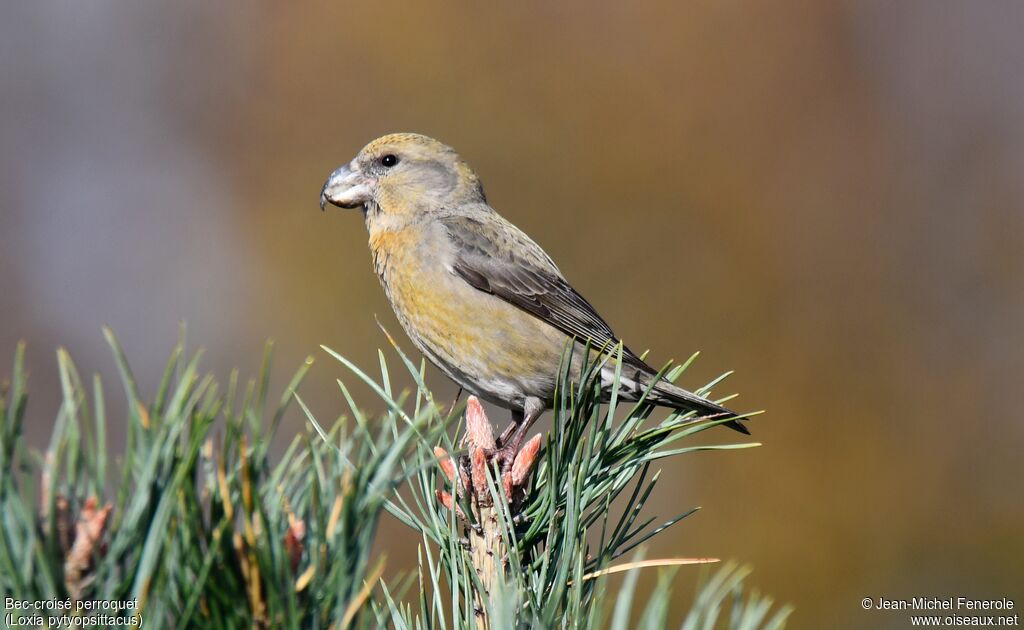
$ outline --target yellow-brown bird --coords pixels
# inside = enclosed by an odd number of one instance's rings
[[[506,431],[499,458],[508,463],[529,427],[552,403],[561,360],[570,338],[574,339],[572,369],[578,377],[585,342],[593,347],[613,349],[620,341],[592,306],[571,286],[548,255],[537,244],[488,205],[479,178],[453,149],[431,138],[411,133],[385,135],[367,144],[350,163],[332,172],[321,190],[320,204],[363,210],[375,269],[398,319],[415,346],[451,379],[474,395],[511,410],[515,431]],[[647,397],[653,403],[675,409],[732,418],[736,413],[663,380],[656,381]],[[656,378],[657,371],[624,346],[619,394],[623,400],[637,400]],[[610,393],[615,368],[608,366],[602,375],[606,395]],[[749,433],[737,420],[725,424],[738,431]]]

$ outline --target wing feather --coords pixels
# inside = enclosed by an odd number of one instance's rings
[[[568,335],[583,341],[589,340],[593,347],[613,347],[620,342],[608,324],[585,298],[572,287],[543,250],[520,230],[497,215],[493,214],[485,220],[469,216],[452,216],[442,219],[455,247],[454,272],[476,289],[492,294],[535,316]],[[623,348],[624,361],[651,373],[656,372],[628,348]]]
[[[450,236],[455,252],[451,270],[474,288],[492,294],[529,313],[579,341],[589,340],[594,348],[612,348],[620,342],[607,323],[596,311],[591,304],[572,287],[544,251],[518,228],[487,208],[481,211],[487,216],[474,216],[471,212],[448,216],[441,219]],[[734,412],[666,382],[655,383],[653,397],[678,408],[695,410],[701,413],[735,416]],[[623,346],[623,363],[637,370],[632,377],[642,384],[642,378],[655,376],[658,372],[627,348]],[[749,430],[733,419],[724,425],[748,435]]]

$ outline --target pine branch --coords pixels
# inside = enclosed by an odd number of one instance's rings
[[[386,413],[376,420],[362,413],[343,380],[338,382],[341,396],[350,406],[350,420],[321,424],[296,392],[313,362],[307,359],[274,404],[269,387],[272,353],[269,344],[258,376],[245,382],[233,371],[224,384],[201,370],[201,352],[189,353],[181,338],[152,397],[138,387],[129,362],[112,333],[105,330],[118,372],[126,417],[112,417],[99,376],[84,381],[66,351],[56,354],[62,399],[47,449],[39,454],[26,447],[23,433],[28,397],[23,345],[18,348],[10,380],[0,384],[0,597],[24,601],[67,600],[72,615],[96,617],[86,602],[121,602],[125,615],[154,627],[374,627],[507,628],[541,626],[606,627],[628,627],[635,615],[652,628],[665,622],[674,572],[663,565],[690,563],[693,559],[642,559],[643,544],[688,518],[697,509],[680,505],[680,515],[663,521],[645,513],[658,480],[657,461],[701,450],[748,448],[757,444],[686,445],[685,441],[723,421],[676,414],[655,421],[649,403],[600,402],[600,370],[618,361],[608,358],[585,366],[578,383],[564,370],[558,379],[553,433],[528,440],[507,471],[494,465],[492,428],[475,400],[445,413],[424,383],[424,363],[412,361],[394,345],[399,362],[416,386],[411,396],[396,395],[385,353],[379,354],[380,376],[371,376],[336,352],[326,351],[384,402]],[[716,624],[727,609],[732,628],[781,627],[788,609],[772,612],[770,599],[744,593],[745,572],[729,564],[707,582],[685,623],[694,628]],[[377,524],[386,512],[422,537],[418,566],[410,576],[384,581],[385,559],[371,557]],[[309,431],[295,437],[281,457],[271,457],[270,444],[289,408],[304,413]],[[659,587],[634,608],[637,571],[661,566]],[[127,430],[125,450],[111,460],[107,435],[122,423]],[[614,598],[604,597],[609,574],[626,571],[625,585]],[[680,377],[688,363],[665,371],[670,380]]]

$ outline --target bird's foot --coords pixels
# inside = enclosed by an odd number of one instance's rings
[[[515,457],[519,449],[517,444],[508,444],[495,450],[490,457],[497,463],[502,474],[509,472],[513,466]]]
[[[523,421],[518,422],[513,422],[504,431],[498,441],[499,448],[497,449],[495,458],[499,463],[503,473],[511,470],[523,444],[529,423]],[[541,436],[537,435],[534,439],[539,440]]]
[[[437,446],[434,450],[443,472],[455,489],[455,498],[467,492],[479,505],[489,505],[493,502],[489,484],[494,483],[497,488],[504,491],[505,497],[510,503],[517,502],[525,495],[525,486],[539,453],[541,445],[541,435],[536,435],[523,445],[523,431],[517,431],[500,445],[494,438],[490,422],[476,397],[469,397],[466,410],[466,433],[461,443],[467,447],[468,455],[460,458],[459,466],[443,448]],[[458,510],[457,502],[451,493],[438,490],[438,498],[447,508]]]

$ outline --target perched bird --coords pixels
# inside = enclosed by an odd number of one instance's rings
[[[619,340],[596,310],[572,287],[549,256],[533,240],[490,207],[478,177],[453,149],[430,137],[409,133],[385,135],[367,144],[350,163],[335,170],[324,183],[320,198],[321,210],[327,202],[342,208],[362,208],[375,269],[396,316],[416,347],[452,380],[473,394],[512,411],[513,426],[505,434],[499,457],[505,461],[514,455],[529,426],[552,404],[560,364],[570,339],[574,339],[572,368],[578,377],[585,344],[615,352]],[[658,371],[623,346],[619,397],[635,401],[653,384],[647,400],[660,406],[728,418],[736,413],[663,380],[655,381]],[[601,375],[609,395],[615,368],[608,366]],[[749,431],[735,419],[724,424],[745,434]]]

